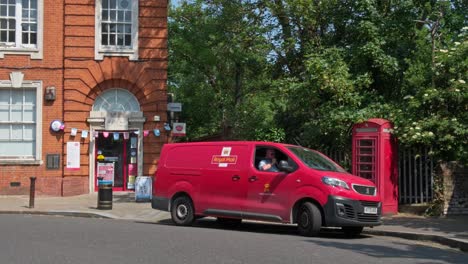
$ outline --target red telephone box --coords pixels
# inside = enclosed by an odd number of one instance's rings
[[[397,150],[396,141],[390,132],[393,127],[389,120],[373,118],[353,126],[352,157],[352,170],[353,174],[370,180],[376,184],[378,193],[382,201],[382,214],[396,214],[398,211],[398,179]]]

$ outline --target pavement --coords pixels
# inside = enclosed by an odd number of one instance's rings
[[[55,197],[39,196],[34,198],[34,208],[29,208],[30,200],[28,195],[0,195],[0,214],[29,214],[56,215],[82,217],[104,218],[137,221],[142,222],[157,223],[170,219],[170,213],[153,209],[150,202],[136,202],[134,192],[114,192],[113,197],[112,210],[106,210],[97,209],[97,193],[88,194],[68,197]],[[413,214],[403,213],[391,216],[385,216],[383,219],[383,225],[372,228],[364,228],[364,234],[383,236],[390,236],[413,240],[428,241],[458,249],[462,251],[468,252],[468,215],[436,217],[425,217]]]

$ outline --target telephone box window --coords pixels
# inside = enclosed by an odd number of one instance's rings
[[[361,139],[357,141],[357,175],[361,177],[375,181],[375,139]]]

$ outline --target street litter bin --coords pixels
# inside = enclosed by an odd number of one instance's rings
[[[99,181],[98,182],[98,202],[97,209],[106,210],[111,210],[112,208],[112,202],[113,196],[112,187],[112,181],[101,180]]]

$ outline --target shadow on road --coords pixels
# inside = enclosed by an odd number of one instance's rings
[[[381,244],[375,242],[385,238],[381,237],[377,238],[371,235],[361,235],[355,238],[350,238],[345,236],[340,229],[332,228],[323,228],[318,237],[304,237],[303,241],[317,247],[328,247],[332,250],[339,249],[345,251],[356,252],[376,258],[396,259],[414,259],[415,262],[422,263],[466,263],[467,255],[457,250],[448,250],[445,248],[441,248],[427,242],[417,242],[394,239]],[[185,227],[189,228],[220,229],[229,231],[259,233],[278,235],[288,235],[301,237],[297,233],[297,229],[296,225],[249,222],[243,222],[239,225],[234,227],[231,226],[227,227],[220,224],[214,219],[207,218],[195,221],[192,227]],[[164,219],[155,224],[175,226],[171,219]],[[394,246],[387,246],[389,242]]]
[[[297,229],[296,225],[259,222],[244,221],[239,225],[224,225],[219,223],[214,219],[200,219],[195,221],[192,227],[199,228],[203,228],[218,229],[244,232],[261,233],[281,235],[293,235],[298,236]],[[320,232],[318,237],[323,238],[338,239],[357,240],[367,238],[371,236],[365,235],[361,235],[354,238],[350,238],[345,236],[343,232],[338,228],[322,228],[321,232]],[[163,219],[154,224],[159,224],[175,226],[174,222],[170,219]]]

